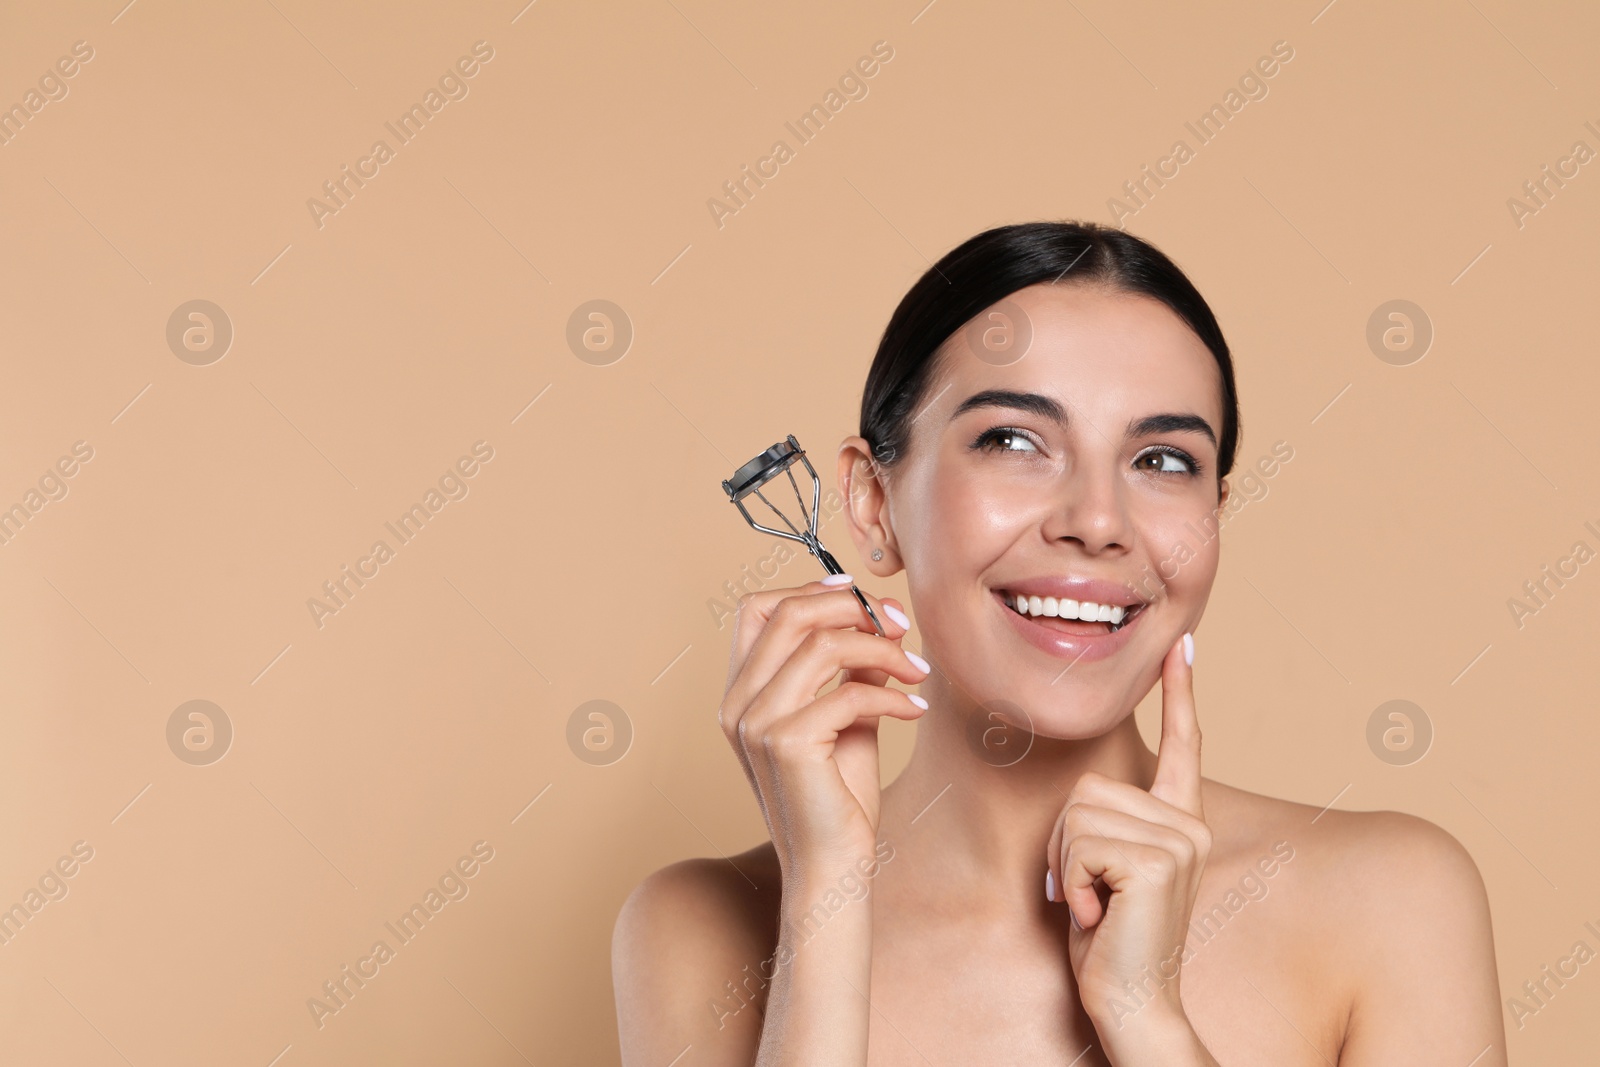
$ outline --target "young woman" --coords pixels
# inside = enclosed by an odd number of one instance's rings
[[[739,856],[681,861],[651,875],[629,897],[615,927],[613,966],[623,1061],[631,1067],[974,1064],[1489,1067],[1506,1064],[1488,901],[1476,865],[1454,837],[1427,821],[1400,813],[1327,810],[1247,792],[1201,777],[1201,736],[1192,688],[1197,631],[1214,579],[1240,423],[1230,353],[1212,312],[1182,271],[1144,240],[1089,224],[1039,222],[987,230],[950,252],[907,293],[887,326],[866,383],[858,435],[843,440],[837,463],[845,517],[867,572],[878,579],[905,569],[922,655],[906,648],[907,605],[867,595],[887,632],[880,636],[843,581],[763,591],[742,600],[719,721],[760,803],[772,840]],[[876,724],[882,715],[920,722],[910,765],[880,793]],[[1132,712],[1159,679],[1163,701],[1159,752],[1142,744]]]

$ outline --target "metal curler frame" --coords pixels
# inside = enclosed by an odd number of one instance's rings
[[[784,441],[778,442],[738,468],[731,478],[720,483],[730,500],[753,529],[802,543],[821,562],[829,574],[845,574],[842,567],[818,539],[817,530],[821,490],[821,480],[794,435],[790,433]],[[806,522],[803,533],[786,515],[761,493],[761,488],[781,473],[787,474]],[[747,510],[743,500],[752,493],[770,508],[788,528],[789,532],[762,525]],[[791,468],[796,460],[802,462],[812,478],[812,502],[809,510]],[[852,582],[851,591],[868,615],[880,636],[887,636],[879,618],[862,592]]]

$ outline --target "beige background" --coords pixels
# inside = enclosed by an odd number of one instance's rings
[[[867,363],[895,302],[932,259],[987,226],[1038,218],[1112,219],[1106,201],[1159,157],[1279,39],[1295,57],[1126,224],[1176,258],[1211,302],[1235,351],[1244,412],[1243,465],[1289,441],[1295,457],[1227,527],[1197,673],[1208,776],[1316,805],[1409,811],[1441,824],[1468,846],[1489,884],[1504,998],[1600,925],[1594,657],[1600,564],[1589,564],[1519,630],[1506,602],[1600,526],[1593,312],[1600,164],[1589,163],[1519,228],[1506,202],[1600,126],[1593,5],[1494,1],[1203,5],[895,3],[764,6],[696,0],[378,5],[112,1],[9,8],[0,37],[0,103],[18,102],[80,39],[95,53],[0,151],[0,303],[7,355],[0,404],[0,508],[18,503],[78,440],[94,454],[0,549],[4,736],[0,908],[19,902],[79,840],[94,854],[0,951],[0,1060],[81,1064],[610,1063],[617,1055],[607,948],[616,910],[639,878],[674,859],[744,850],[765,837],[758,809],[714,722],[730,638],[708,605],[773,547],[739,520],[717,485],[737,464],[791,431],[815,453],[831,487],[836,442],[853,432]],[[495,858],[320,1029],[306,1005],[479,840]],[[336,614],[315,625],[306,601],[357,559],[478,440],[494,458]],[[481,39],[494,57],[320,229],[306,205]],[[1593,1055],[1600,977],[1592,964],[1510,1038],[1516,1063],[1570,1063]],[[1392,298],[1420,304],[1436,333],[1426,357],[1406,367],[1380,362],[1364,338],[1369,315]],[[1375,707],[1397,697],[1420,705],[1436,733],[1426,757],[1406,767],[1377,759],[1364,732]],[[623,359],[596,367],[567,347],[568,317],[592,298],[616,302],[636,334]],[[192,366],[167,346],[168,317],[196,298],[220,305],[235,333],[223,359]],[[624,759],[590,766],[567,745],[568,718],[595,698],[618,704],[635,733]],[[220,706],[235,732],[222,760],[192,766],[168,748],[168,718],[195,698]],[[880,39],[895,55],[809,145],[784,130]],[[719,230],[706,202],[781,137],[796,156]],[[914,727],[885,726],[885,776],[904,766]],[[800,556],[776,580],[792,585],[822,572]],[[824,536],[848,568],[857,557],[837,523]],[[1159,705],[1138,712],[1150,740]]]

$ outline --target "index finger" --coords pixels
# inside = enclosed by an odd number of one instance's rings
[[[1192,660],[1194,646],[1192,634],[1186,633],[1168,652],[1163,662],[1162,681],[1162,728],[1157,757],[1157,768],[1150,794],[1203,820],[1201,792],[1201,736],[1194,697]]]
[[[878,631],[851,591],[852,582],[849,575],[833,575],[828,578],[807,583],[802,586],[761,591],[741,598],[726,687],[732,689],[752,657],[763,658],[759,651],[772,643],[770,620],[784,601],[797,596],[814,596],[821,593],[842,592],[845,596],[829,599],[832,603],[844,606],[848,598],[847,614],[830,623],[839,628],[853,628],[876,635]],[[894,640],[904,636],[908,629],[883,609],[884,601],[862,590],[864,596],[882,621],[888,639]],[[794,651],[792,647],[782,650],[780,658],[785,658]],[[759,681],[763,686],[767,678]]]

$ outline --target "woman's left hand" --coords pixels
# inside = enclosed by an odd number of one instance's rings
[[[1056,823],[1047,851],[1051,900],[1067,902],[1075,925],[1069,936],[1069,953],[1081,1003],[1110,1052],[1122,1036],[1126,1047],[1156,1047],[1135,1037],[1138,1033],[1164,1039],[1189,1026],[1179,998],[1179,977],[1193,906],[1212,839],[1201,808],[1201,740],[1192,688],[1193,671],[1184,649],[1193,647],[1191,635],[1170,648],[1162,668],[1162,729],[1154,780],[1149,791],[1095,772],[1086,773],[1076,782]]]

